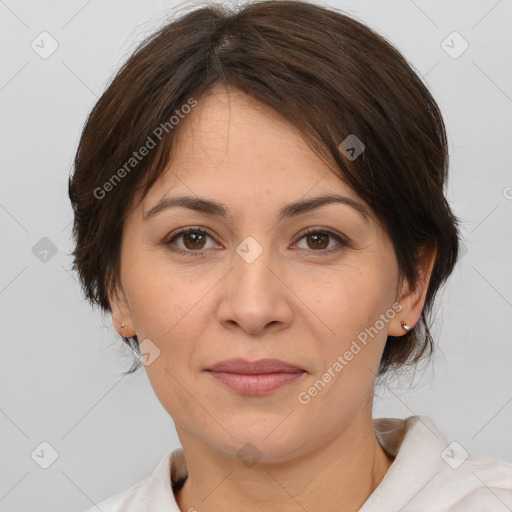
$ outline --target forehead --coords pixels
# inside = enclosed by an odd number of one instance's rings
[[[276,172],[285,172],[300,163],[303,170],[323,168],[324,174],[327,169],[311,151],[303,139],[300,130],[285,119],[276,111],[237,90],[216,87],[212,93],[201,98],[193,111],[187,116],[175,142],[174,165],[177,170],[189,162],[201,163],[201,169],[216,169],[237,168],[245,174]]]
[[[171,189],[183,191],[191,187],[193,192],[235,192],[248,198],[263,194],[268,196],[283,195],[290,191],[295,199],[297,195],[307,195],[313,188],[315,192],[335,191],[354,198],[356,194],[308,147],[299,129],[270,107],[235,89],[227,89],[222,86],[216,86],[208,94],[198,99],[197,105],[180,121],[181,125],[174,142],[170,161],[158,184],[148,194],[149,200]]]

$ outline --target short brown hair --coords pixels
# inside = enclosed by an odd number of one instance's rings
[[[110,311],[109,292],[116,290],[120,280],[120,253],[123,223],[138,191],[141,201],[167,165],[173,141],[181,125],[169,122],[191,98],[198,99],[219,83],[239,90],[271,107],[300,129],[309,147],[369,205],[392,240],[401,277],[414,286],[419,278],[419,252],[422,247],[437,247],[437,253],[419,323],[403,337],[388,336],[378,375],[419,361],[425,353],[432,354],[433,342],[429,329],[429,317],[437,291],[451,273],[457,260],[459,243],[458,219],[453,214],[443,192],[448,173],[448,150],[444,123],[438,105],[418,75],[394,46],[362,23],[336,9],[296,0],[254,1],[235,8],[210,3],[177,17],[142,42],[116,75],[90,113],[82,133],[69,182],[69,194],[74,210],[74,266],[87,299],[105,312]],[[355,160],[339,149],[341,144],[351,133],[365,145],[364,152]],[[142,160],[131,161],[135,150],[149,144],[149,138],[158,144]]]

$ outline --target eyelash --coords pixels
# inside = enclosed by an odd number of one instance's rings
[[[198,227],[191,226],[178,230],[177,232],[173,233],[162,242],[171,252],[186,256],[192,255],[194,257],[204,257],[209,249],[203,250],[183,250],[172,246],[173,242],[179,238],[179,237],[189,233],[195,233],[213,238],[205,229]],[[332,231],[327,229],[309,228],[301,234],[297,241],[298,242],[308,235],[313,234],[318,234],[327,235],[335,239],[343,248],[349,246],[348,242],[344,238]],[[309,253],[315,256],[329,255],[342,249],[338,247],[325,250],[317,250],[297,249],[300,251]]]

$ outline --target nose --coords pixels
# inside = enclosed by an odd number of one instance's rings
[[[226,329],[240,329],[253,336],[262,336],[271,331],[274,332],[290,325],[293,317],[293,310],[290,302],[293,295],[287,283],[281,267],[272,257],[270,249],[266,249],[253,260],[246,257],[242,251],[233,253],[233,266],[223,280],[221,287],[221,296],[217,312],[219,320]]]

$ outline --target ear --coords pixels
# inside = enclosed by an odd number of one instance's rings
[[[130,306],[125,294],[121,286],[117,286],[113,291],[109,292],[108,296],[112,313],[112,322],[115,329],[121,336],[132,337],[136,335],[136,331],[133,320]],[[121,327],[123,323],[125,327]]]
[[[405,281],[402,285],[396,300],[402,307],[390,323],[388,334],[392,336],[401,336],[408,333],[401,325],[402,321],[412,329],[419,322],[424,305],[428,287],[437,252],[437,246],[423,246],[420,250],[420,276],[415,288],[411,288],[408,282]]]

